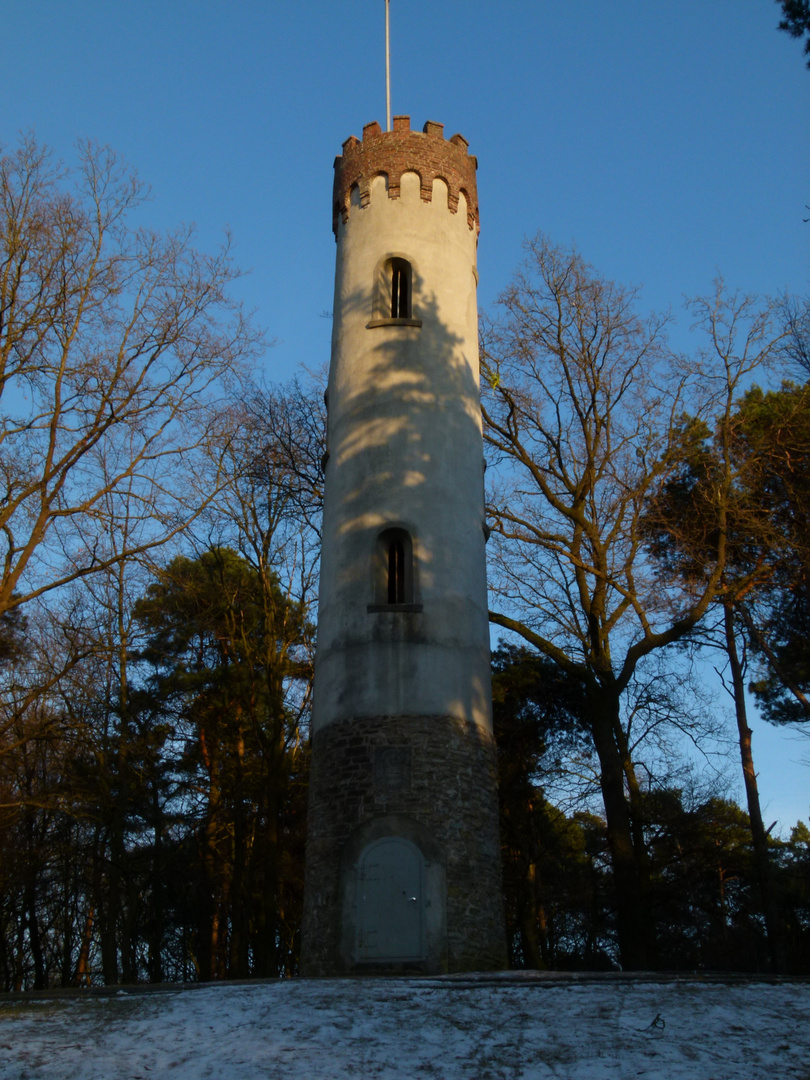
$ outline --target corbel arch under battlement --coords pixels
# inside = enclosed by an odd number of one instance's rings
[[[431,202],[451,210],[451,193],[449,181],[444,176],[438,175],[432,180],[431,198]],[[456,212],[453,207],[452,212]]]
[[[416,169],[406,169],[399,175],[396,191],[389,189],[389,197],[394,198],[403,198],[416,201],[420,196],[424,202],[426,196],[422,172]],[[431,188],[427,189],[427,199],[430,200]]]
[[[459,212],[465,215],[469,225],[472,229],[473,216],[470,209],[471,203],[467,192],[462,186],[459,190],[458,196],[455,201],[455,207],[450,207],[455,212]]]

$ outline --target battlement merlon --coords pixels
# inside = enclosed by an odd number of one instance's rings
[[[468,153],[468,141],[458,133],[445,141],[442,124],[431,121],[426,122],[421,132],[411,131],[409,116],[394,116],[392,132],[383,132],[376,121],[364,126],[362,141],[351,135],[343,144],[343,154],[335,159],[335,173],[333,195],[333,231],[337,237],[338,220],[347,223],[351,206],[351,194],[353,187],[358,187],[360,208],[368,206],[372,179],[380,174],[387,177],[389,199],[399,198],[401,175],[406,172],[416,172],[420,178],[420,193],[423,201],[432,202],[433,181],[441,178],[448,186],[448,209],[456,214],[461,192],[466,198],[468,228],[478,231],[480,227],[476,177],[477,159]]]

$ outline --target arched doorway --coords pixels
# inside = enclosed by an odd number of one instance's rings
[[[376,840],[364,849],[358,862],[357,901],[357,960],[400,961],[417,961],[425,958],[424,858],[415,844],[401,837],[389,836]]]

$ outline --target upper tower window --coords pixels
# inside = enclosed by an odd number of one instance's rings
[[[400,326],[420,328],[422,324],[421,320],[414,316],[415,301],[418,308],[419,277],[410,260],[399,254],[389,254],[380,260],[376,267],[373,288],[372,317],[367,324],[367,328]]]
[[[411,266],[406,260],[399,258],[390,260],[391,318],[411,318]]]

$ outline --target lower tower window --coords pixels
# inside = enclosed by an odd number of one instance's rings
[[[395,538],[390,541],[388,552],[388,563],[387,596],[389,604],[402,604],[406,602],[405,595],[405,580],[404,545],[400,539]]]
[[[421,610],[421,605],[414,604],[414,559],[412,538],[406,529],[393,527],[384,530],[377,536],[373,560],[373,570],[374,588],[373,603],[369,604],[369,611],[380,611],[394,609]]]

